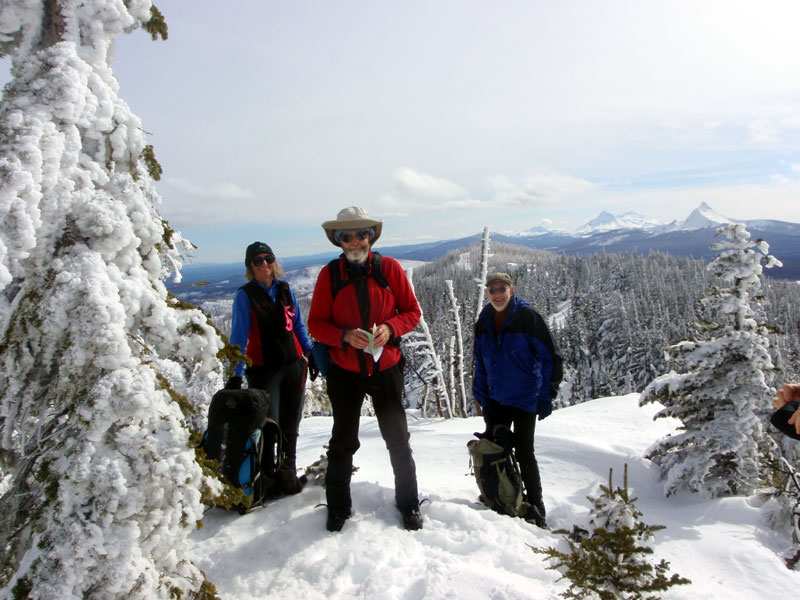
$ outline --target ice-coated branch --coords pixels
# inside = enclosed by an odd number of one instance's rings
[[[451,387],[454,395],[457,388],[462,417],[467,415],[467,397],[465,389],[465,374],[464,367],[465,363],[463,339],[460,314],[458,303],[454,291],[452,280],[446,280],[446,282],[455,328],[455,342],[456,346],[454,360],[454,366],[458,379]]]
[[[484,303],[484,292],[485,280],[488,273],[488,264],[490,255],[489,250],[490,243],[489,230],[488,226],[483,229],[481,252],[480,273],[476,281],[477,288],[476,305],[474,321],[477,322]]]

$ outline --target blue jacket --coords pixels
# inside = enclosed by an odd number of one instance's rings
[[[509,303],[508,312],[499,332],[495,334],[494,315],[495,309],[488,303],[481,312],[475,326],[473,394],[484,409],[490,399],[502,405],[513,406],[539,415],[541,420],[552,412],[552,399],[556,396],[559,384],[563,376],[562,359],[557,350],[547,325],[539,313],[532,309],[529,302],[512,296]]]

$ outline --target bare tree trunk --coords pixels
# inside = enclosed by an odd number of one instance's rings
[[[474,322],[477,322],[479,316],[484,304],[484,292],[485,280],[488,272],[489,246],[489,228],[485,226],[483,233],[481,255],[480,273],[479,277],[475,280],[477,285],[477,295]]]
[[[489,228],[485,227],[483,233],[481,252],[480,275],[475,281],[477,285],[476,306],[474,319],[473,323],[477,323],[480,314],[483,307],[485,282],[488,271],[488,263],[490,255],[489,250],[490,243],[489,232]],[[479,404],[473,397],[473,404],[479,414],[483,414]],[[472,364],[470,369],[474,369],[474,364]]]
[[[44,0],[43,5],[43,16],[41,38],[39,45],[42,48],[46,48],[55,44],[63,40],[63,36],[66,26],[59,0]]]
[[[458,382],[454,382],[452,390],[458,390],[459,403],[463,417],[467,417],[467,397],[465,388],[464,349],[460,315],[457,300],[454,292],[452,280],[446,280],[451,306],[456,333],[455,338],[456,345],[455,362],[455,369],[458,375]],[[454,396],[457,392],[453,391]]]
[[[455,367],[456,358],[455,353],[455,336],[451,336],[449,340],[447,361],[448,367],[448,374],[447,385],[453,400],[453,404],[454,410],[458,406],[456,400]],[[454,416],[458,415],[456,410]]]

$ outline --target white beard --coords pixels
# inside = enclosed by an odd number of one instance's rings
[[[366,259],[368,255],[368,251],[359,248],[355,250],[345,250],[345,256],[349,262],[358,264],[362,262]]]
[[[494,309],[498,312],[500,312],[504,310],[508,305],[510,301],[510,297],[503,305],[498,307],[498,306],[493,303],[490,302],[490,303]]]

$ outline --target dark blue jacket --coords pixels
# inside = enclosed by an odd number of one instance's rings
[[[556,348],[549,330],[541,315],[533,309],[527,301],[511,296],[505,320],[499,332],[495,334],[494,315],[495,310],[490,303],[484,307],[475,326],[474,345],[474,359],[473,394],[484,409],[491,399],[502,405],[513,406],[539,415],[540,420],[552,413],[552,399],[556,396],[559,384],[563,376],[562,359]]]

